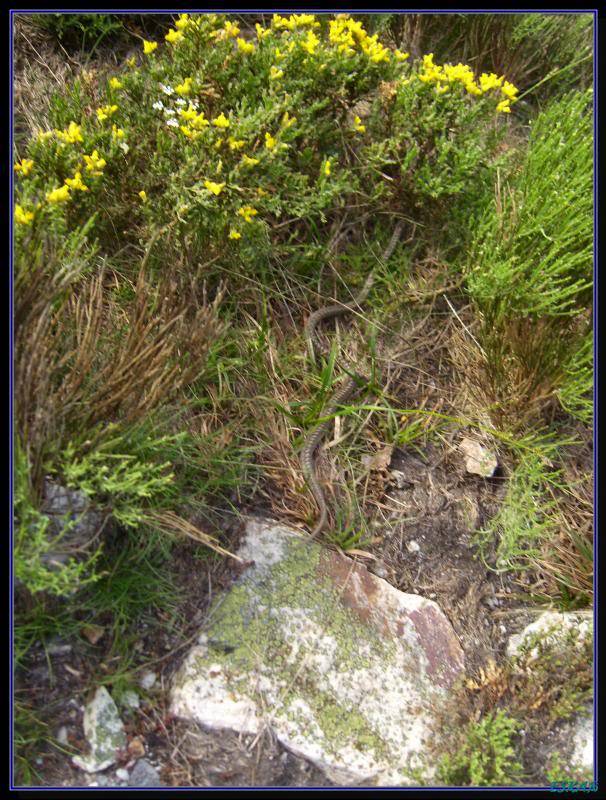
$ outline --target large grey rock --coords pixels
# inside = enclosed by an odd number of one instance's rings
[[[257,734],[268,725],[287,749],[314,762],[334,783],[347,784],[369,781],[377,785],[406,785],[433,780],[434,771],[428,752],[435,709],[441,706],[464,666],[463,653],[452,628],[437,604],[420,596],[402,593],[338,552],[326,549],[282,526],[249,519],[239,556],[255,563],[213,607],[208,626],[175,677],[171,700],[172,713],[207,727]]]
[[[90,773],[100,772],[116,762],[119,751],[126,747],[127,742],[123,724],[120,718],[116,705],[108,691],[103,687],[99,687],[91,701],[85,707],[83,724],[85,736],[90,746],[90,754],[85,757],[75,756],[72,760],[76,766]]]

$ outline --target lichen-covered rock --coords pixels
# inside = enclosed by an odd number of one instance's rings
[[[127,743],[124,727],[119,715],[116,705],[108,691],[103,687],[99,687],[94,696],[85,708],[83,724],[85,736],[90,746],[90,752],[88,756],[84,757],[75,756],[72,760],[76,766],[90,773],[100,772],[116,762],[119,751],[125,748]]]
[[[593,619],[591,611],[562,612],[547,611],[543,613],[535,620],[524,628],[520,633],[512,635],[509,639],[507,647],[507,654],[511,657],[517,655],[529,643],[533,641],[541,641],[544,645],[555,646],[563,642],[571,631],[575,631],[579,647],[585,639],[593,637]],[[530,658],[536,657],[539,649],[535,647],[529,651]]]
[[[255,734],[269,725],[279,740],[295,754],[310,759],[335,783],[348,784],[370,781],[378,785],[406,785],[433,780],[433,767],[427,753],[435,708],[441,705],[464,666],[463,652],[446,617],[433,601],[401,592],[346,557],[277,525],[250,519],[239,555],[254,564],[212,608],[209,625],[177,674],[172,691],[172,713],[209,727]]]

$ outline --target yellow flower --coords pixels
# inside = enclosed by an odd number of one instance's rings
[[[322,169],[323,173],[326,177],[330,176],[331,172],[331,163],[332,159],[326,159],[323,165]]]
[[[145,191],[146,190],[142,190],[138,192],[138,195],[144,203],[145,202],[147,201],[147,195]]]
[[[270,80],[276,80],[280,79],[283,75],[283,70],[282,70],[278,68],[274,65],[273,64],[270,68]]]
[[[285,111],[282,117],[281,122],[282,127],[287,129],[296,123],[297,119],[294,117],[290,117],[289,112]]]
[[[88,191],[88,187],[83,183],[82,178],[81,172],[77,171],[74,175],[73,179],[69,178],[65,179],[65,184],[72,189],[83,191]]]
[[[271,26],[276,29],[287,29],[292,31],[295,27],[295,23],[292,19],[288,19],[278,14],[273,13]]]
[[[285,58],[287,56],[285,54],[281,52],[279,48],[275,48],[275,57],[277,61],[279,61]]]
[[[201,130],[206,127],[210,126],[210,122],[205,118],[204,112],[201,112],[195,116],[191,121],[191,127],[197,130]]]
[[[394,50],[394,55],[397,61],[402,62],[400,61],[404,61],[409,58],[410,54],[409,53],[405,53],[399,50],[400,49],[395,49],[397,50]]]
[[[177,112],[185,121],[190,121],[195,119],[198,115],[197,111],[193,108],[191,101],[187,109],[182,109]]]
[[[482,73],[480,77],[480,87],[484,93],[493,88],[497,88],[501,85],[503,81],[503,77],[499,78],[496,74],[492,73]]]
[[[216,183],[209,180],[205,180],[204,183],[205,188],[211,192],[215,195],[219,195],[224,188],[226,184],[224,183]]]
[[[360,117],[356,115],[354,119],[354,129],[357,131],[362,133],[365,132],[366,128],[364,124],[362,124],[362,121]]]
[[[267,133],[265,133],[265,144],[267,149],[271,149],[275,148],[277,141],[271,134]]]
[[[143,45],[144,55],[148,55],[152,53],[156,50],[158,46],[157,42],[148,41],[143,39]]]
[[[49,193],[47,193],[46,198],[50,203],[58,203],[65,202],[70,199],[70,191],[69,186],[65,185],[61,187],[53,190]]]
[[[37,137],[38,141],[44,141],[52,137],[53,135],[53,131],[45,131],[39,130],[37,133]]]
[[[465,88],[468,93],[475,95],[481,95],[482,91],[473,80],[471,80],[465,84]]]
[[[438,85],[435,87],[437,95],[438,94],[443,94],[449,91],[449,86],[447,85]]]
[[[109,84],[111,88],[117,90],[123,88],[123,85],[119,79],[115,77],[113,77],[109,80]]]
[[[236,37],[240,32],[238,25],[228,20],[224,26],[224,31],[227,36]]]
[[[81,133],[81,127],[72,121],[66,130],[62,131],[54,130],[58,138],[65,142],[70,143],[82,142],[83,140]]]
[[[132,57],[126,60],[126,64],[131,68],[135,66],[136,62],[136,58],[137,57],[133,56]]]
[[[15,171],[21,173],[25,177],[30,173],[34,165],[34,160],[25,158],[19,162],[15,163],[14,168]]]
[[[389,50],[382,45],[378,40],[378,36],[376,34],[370,37],[366,35],[360,40],[360,45],[362,49],[374,63],[378,63],[382,61],[389,61]]]
[[[267,195],[268,193],[263,188],[259,187],[258,187],[256,191],[256,192],[259,197],[263,197]]]
[[[315,15],[311,14],[295,14],[291,16],[289,21],[293,23],[294,27],[319,27],[320,24],[315,20]]]
[[[241,234],[236,230],[235,229],[231,229],[229,233],[229,238],[235,240],[239,239],[241,238]]]
[[[212,124],[220,128],[228,128],[230,124],[228,119],[225,116],[223,111],[219,116],[212,120]]]
[[[182,133],[188,138],[192,139],[196,139],[200,135],[198,131],[192,130],[190,127],[181,125],[179,126]]]
[[[230,136],[228,139],[228,143],[231,150],[237,150],[242,148],[246,144],[245,140],[237,140]]]
[[[253,166],[259,163],[260,163],[259,159],[251,157],[247,156],[249,155],[244,154],[242,157],[242,163],[247,166]]]
[[[254,216],[258,215],[258,211],[254,208],[250,206],[245,206],[240,208],[237,213],[244,218],[246,222],[250,222]]]
[[[254,52],[255,48],[254,44],[248,42],[238,36],[237,41],[238,50],[245,54],[249,54]]]
[[[174,22],[175,26],[178,30],[182,30],[186,28],[190,22],[189,14],[185,13],[181,13],[179,17],[175,23]]]
[[[504,95],[510,100],[516,100],[516,94],[520,91],[514,85],[507,81],[505,81],[502,86],[501,90]]]
[[[106,160],[100,157],[98,151],[95,149],[90,156],[85,154],[83,157],[85,161],[86,165],[86,170],[93,173],[93,175],[99,175],[103,174],[100,172],[106,165]]]
[[[313,30],[310,29],[307,34],[305,41],[301,42],[301,47],[307,52],[311,55],[313,55],[319,42],[318,37],[314,34]]]
[[[175,86],[175,90],[178,94],[182,96],[186,96],[190,94],[192,86],[193,79],[189,77],[184,79],[182,84]]]
[[[214,146],[217,151],[221,146],[223,142],[223,138],[218,138],[215,143]]]
[[[266,29],[262,27],[259,23],[256,23],[255,26],[257,37],[259,41],[260,41],[267,36],[271,34],[271,29]]]
[[[118,105],[107,105],[96,110],[97,117],[99,121],[103,121],[115,113],[118,109]]]
[[[510,103],[510,99],[506,99],[497,104],[496,110],[499,112],[510,113],[511,113]]]
[[[17,204],[16,203],[14,213],[15,221],[20,224],[26,225],[30,224],[34,217],[33,212],[24,210],[21,205]]]
[[[182,31],[178,30],[170,29],[165,36],[166,41],[172,44],[175,44],[182,39],[184,35],[183,35]]]
[[[120,140],[124,138],[124,130],[120,128],[114,124],[112,124],[112,138],[115,140]]]

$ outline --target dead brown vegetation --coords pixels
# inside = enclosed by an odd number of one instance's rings
[[[130,284],[130,296],[126,301],[118,299],[110,271],[100,261],[94,274],[86,275],[87,256],[81,248],[69,258],[65,252],[45,252],[41,246],[35,262],[18,269],[16,280],[15,337],[15,403],[17,432],[28,451],[35,486],[40,479],[43,459],[48,447],[59,448],[71,431],[101,436],[103,427],[112,422],[131,424],[148,416],[153,410],[173,399],[182,389],[201,375],[209,352],[224,329],[217,316],[223,293],[220,289],[210,302],[203,287],[170,269],[154,280],[142,262],[135,284]]]

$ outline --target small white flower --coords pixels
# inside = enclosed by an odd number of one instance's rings
[[[129,149],[129,147],[127,143],[125,142],[120,142],[119,146],[123,151],[125,154],[128,153]]]
[[[171,109],[165,108],[164,111],[165,115],[170,117],[175,116],[175,111]]]
[[[172,119],[172,118],[166,121],[167,126],[175,127],[179,127],[179,123],[176,119]]]
[[[157,110],[162,110],[164,107],[163,102],[159,100],[153,104],[152,107],[153,108]]]
[[[179,106],[184,106],[186,105],[186,101],[182,98],[178,98],[177,100],[176,98],[175,104]]]
[[[163,85],[165,84],[160,84],[160,86],[163,92],[168,96],[172,95],[174,92],[173,88],[169,86]]]

